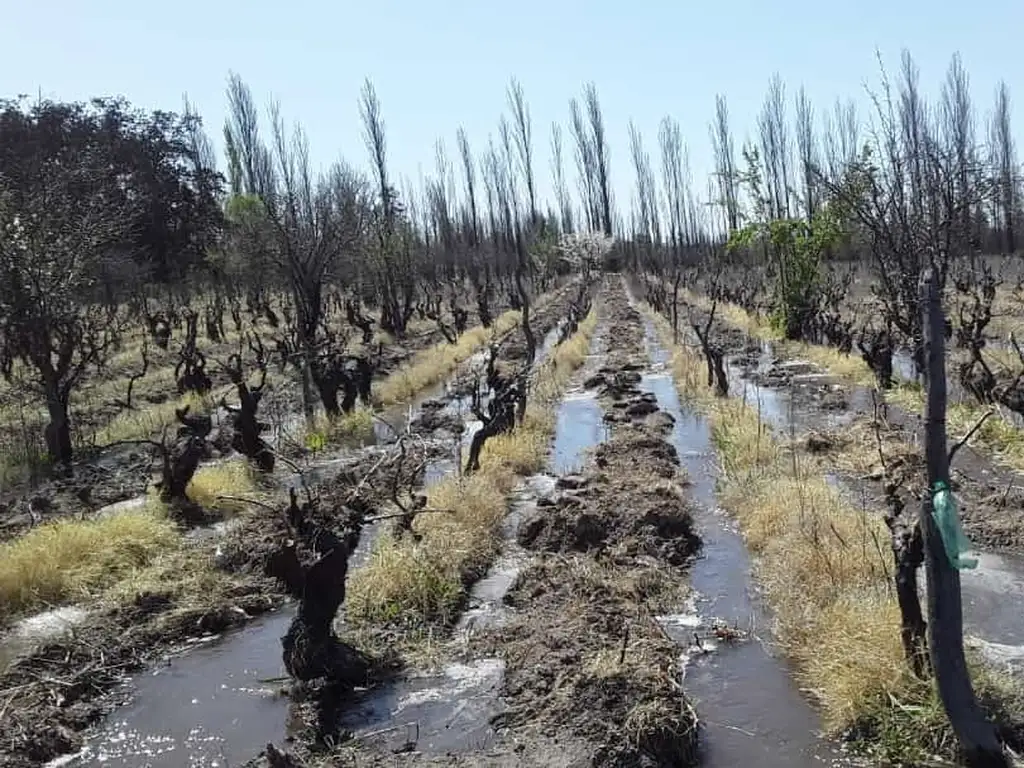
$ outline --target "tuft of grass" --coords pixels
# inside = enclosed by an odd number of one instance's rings
[[[201,467],[196,472],[186,489],[186,493],[190,500],[208,510],[216,510],[226,513],[242,511],[246,506],[243,502],[221,499],[221,495],[241,496],[252,495],[258,492],[256,475],[246,459],[242,458],[234,458],[229,460]]]
[[[158,434],[165,428],[173,426],[177,423],[175,410],[189,405],[192,414],[208,413],[214,408],[215,398],[211,395],[202,396],[192,393],[187,393],[179,398],[141,408],[121,412],[96,434],[97,445],[107,445],[121,441],[141,440],[150,438]]]
[[[705,362],[693,348],[674,347],[674,367],[679,393],[707,415],[724,471],[718,498],[737,519],[751,551],[757,555],[758,579],[773,610],[776,639],[791,661],[798,683],[819,701],[827,728],[833,732],[853,728],[881,758],[899,763],[916,756],[948,753],[954,740],[930,685],[916,679],[906,665],[900,640],[900,614],[892,589],[891,556],[883,516],[874,510],[856,509],[832,487],[812,461],[793,446],[785,447],[762,430],[756,411],[739,401],[714,398],[701,375]],[[671,344],[671,333],[665,320],[654,317],[664,343]]]
[[[351,411],[332,419],[323,414],[318,416],[316,431],[306,434],[305,441],[307,447],[313,445],[322,447],[332,440],[356,440],[368,438],[373,432],[373,409],[360,405]]]
[[[495,320],[490,329],[478,326],[468,330],[460,336],[455,344],[442,342],[420,352],[407,364],[374,387],[374,397],[378,403],[387,406],[405,402],[424,389],[440,382],[452,374],[460,363],[464,362],[492,338],[510,331],[520,322],[521,314],[517,310],[504,313]]]
[[[86,598],[97,591],[110,586],[146,565],[160,553],[179,546],[181,535],[160,504],[150,502],[140,508],[90,520],[60,520],[34,528],[21,537],[0,545],[0,618],[32,610]]]
[[[451,476],[440,481],[428,491],[428,507],[438,511],[418,515],[413,528],[420,537],[418,543],[409,537],[382,536],[375,546],[370,562],[352,575],[346,597],[347,617],[355,623],[393,623],[410,626],[426,623],[448,624],[456,617],[466,594],[466,586],[481,575],[497,551],[497,532],[506,510],[505,497],[514,485],[515,477],[507,471],[482,471],[467,477]]]
[[[585,359],[597,321],[593,310],[570,340],[559,346],[538,370],[524,422],[514,432],[490,439],[481,453],[481,469],[471,476],[448,476],[428,489],[428,508],[434,511],[417,515],[413,526],[418,538],[383,535],[376,545],[369,563],[351,575],[346,598],[347,617],[352,624],[388,623],[414,629],[428,624],[448,625],[455,619],[465,602],[468,586],[483,576],[499,549],[501,525],[507,512],[506,498],[520,477],[543,469],[555,424],[554,409],[561,391]]]

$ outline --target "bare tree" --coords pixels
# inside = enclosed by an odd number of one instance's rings
[[[92,164],[87,156],[64,163],[39,159],[32,176],[21,189],[0,181],[0,371],[10,380],[18,378],[18,362],[29,369],[28,385],[42,396],[50,419],[44,432],[48,454],[57,465],[69,468],[73,457],[70,420],[70,398],[83,376],[103,365],[120,326],[116,304],[106,301],[98,283],[103,274],[116,272],[112,261],[127,239],[129,222],[126,210],[106,202],[106,169]]]
[[[729,121],[728,107],[725,96],[719,95],[716,98],[716,113],[715,120],[711,127],[711,136],[715,162],[715,178],[718,194],[718,202],[724,212],[727,231],[731,233],[739,228],[740,222],[738,179],[734,143]]]
[[[611,237],[613,233],[611,184],[610,177],[610,163],[609,150],[596,84],[590,83],[585,87],[584,96],[589,121],[591,156],[594,166],[594,176],[596,183],[596,194],[600,205],[601,223],[605,235]]]
[[[804,214],[808,221],[812,220],[819,204],[818,184],[817,180],[819,164],[817,138],[814,132],[814,117],[813,108],[802,86],[797,95],[796,104],[796,141],[799,159],[799,169],[802,187]]]
[[[1005,253],[1014,253],[1016,249],[1016,226],[1018,199],[1017,192],[1019,183],[1017,155],[1012,129],[1011,110],[1009,89],[1005,81],[1001,81],[996,92],[995,107],[989,126],[990,163],[995,175],[996,193],[996,214],[993,224],[998,227],[1001,240],[1000,244]]]
[[[332,377],[325,367],[324,359],[332,356],[325,346],[325,287],[343,256],[359,247],[362,239],[366,206],[363,180],[346,165],[338,163],[316,178],[312,173],[307,139],[301,128],[296,125],[289,138],[278,104],[272,103],[270,109],[272,150],[268,150],[259,137],[251,93],[240,80],[234,77],[228,90],[230,111],[225,133],[239,153],[244,176],[259,196],[275,242],[271,256],[289,288],[296,315],[294,319],[294,362],[300,369],[302,379],[303,409],[309,429],[314,427],[316,402],[314,384],[321,394],[320,400],[329,408],[331,401],[324,386]]]
[[[790,207],[789,191],[791,187],[790,170],[790,145],[785,103],[785,87],[779,75],[774,74],[758,121],[765,187],[769,212],[772,218],[790,218]]]
[[[414,309],[415,285],[412,261],[407,239],[398,235],[397,226],[400,211],[397,191],[390,180],[387,164],[386,132],[380,102],[372,84],[368,79],[364,84],[361,99],[361,113],[364,125],[364,138],[371,158],[378,199],[374,227],[377,237],[377,254],[380,264],[380,289],[382,305],[381,328],[400,337],[404,335],[406,324]]]
[[[558,205],[560,217],[560,223],[563,233],[574,233],[574,220],[571,199],[565,179],[561,128],[557,122],[553,122],[551,130],[551,167],[555,194]]]
[[[598,190],[599,186],[596,169],[595,152],[592,138],[578,101],[570,99],[570,123],[575,145],[575,155],[578,177],[578,187],[582,201],[587,225],[592,230],[602,229],[601,212]]]

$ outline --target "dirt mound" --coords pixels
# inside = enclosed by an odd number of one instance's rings
[[[646,427],[628,427],[609,443],[601,445],[596,452],[595,463],[600,471],[572,481],[573,487],[562,490],[553,497],[542,501],[536,512],[523,520],[517,534],[518,542],[526,548],[551,552],[598,552],[617,559],[646,555],[676,565],[683,565],[699,548],[699,539],[694,529],[692,515],[682,488],[677,481],[678,459],[675,449]]]
[[[617,318],[615,346],[609,354],[609,362],[587,381],[587,386],[597,388],[605,411],[605,421],[615,425],[609,440],[596,447],[593,472],[581,478],[562,479],[557,495],[540,503],[536,512],[523,520],[517,533],[518,542],[526,548],[551,552],[593,552],[617,560],[647,556],[678,566],[684,564],[699,548],[699,539],[694,529],[692,515],[680,483],[679,458],[676,449],[662,438],[674,423],[671,417],[660,412],[655,395],[639,390],[642,368],[634,358],[641,346],[640,316],[624,301],[609,301]]]
[[[595,745],[589,765],[682,766],[696,762],[697,721],[682,692],[678,649],[643,608],[643,601],[663,597],[673,578],[654,568],[637,567],[629,571],[583,559],[549,559],[523,573],[507,598],[510,603],[523,609],[524,620],[486,639],[506,660],[505,698],[509,705],[503,725],[530,728],[542,722],[544,736],[564,731]]]

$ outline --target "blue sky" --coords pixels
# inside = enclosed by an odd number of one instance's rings
[[[48,0],[34,3],[4,0],[0,12],[7,34],[0,49],[0,94],[38,93],[65,100],[119,94],[144,107],[178,109],[184,92],[197,105],[219,147],[225,109],[224,87],[229,70],[240,72],[261,102],[272,94],[281,101],[285,118],[303,122],[316,163],[327,163],[339,156],[366,167],[357,100],[364,77],[372,78],[384,108],[393,173],[412,176],[434,169],[434,142],[441,136],[454,158],[456,129],[464,125],[474,147],[482,147],[505,107],[505,89],[511,75],[521,80],[532,111],[541,191],[549,191],[548,139],[554,119],[567,128],[568,102],[591,79],[598,86],[610,138],[612,170],[618,201],[627,203],[632,184],[627,135],[628,120],[634,120],[654,153],[659,120],[668,113],[680,122],[699,184],[711,165],[708,132],[716,92],[728,96],[737,141],[751,133],[771,75],[780,72],[792,96],[802,83],[820,113],[841,96],[864,101],[864,84],[877,82],[876,47],[894,70],[902,47],[909,48],[918,62],[927,91],[936,91],[952,54],[959,50],[969,71],[979,112],[987,113],[997,80],[1006,79],[1014,96],[1024,101],[1024,72],[1019,63],[1019,38],[1024,25],[1024,1],[978,0],[968,5],[950,0],[866,0],[832,3],[795,0],[714,2],[535,0],[504,2],[381,0],[374,2],[187,0],[163,3],[116,0]],[[1015,114],[1018,128],[1024,118],[1024,105]]]

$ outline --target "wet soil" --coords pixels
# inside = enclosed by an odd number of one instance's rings
[[[210,664],[217,665],[217,637],[287,603],[280,585],[264,576],[266,563],[292,534],[282,512],[262,508],[239,516],[223,531],[190,537],[191,557],[208,559],[223,574],[214,590],[198,594],[180,594],[178,589],[159,594],[139,594],[132,604],[96,610],[69,636],[43,645],[17,661],[0,677],[0,711],[16,713],[16,717],[0,717],[0,766],[35,765],[80,747],[84,731],[96,728],[105,714],[125,698],[121,685],[129,674],[195,646],[195,641],[209,643],[214,655]],[[395,448],[371,448],[324,462],[291,477],[286,469],[281,479],[285,485],[308,486],[317,500],[316,521],[330,528],[343,527],[351,518],[350,507],[357,498],[361,509],[386,511],[395,490],[421,486],[426,465],[437,460],[436,451],[458,434],[453,423],[431,423],[428,418],[411,427],[418,438],[407,446],[403,461],[394,461]],[[564,289],[539,312],[535,327],[540,335],[556,327],[572,295]],[[146,734],[136,734],[135,752],[122,744],[119,759],[126,765],[162,749]],[[369,556],[370,543],[382,524],[364,527],[362,540],[350,563],[355,568]],[[111,737],[103,747],[110,758],[110,746],[125,739],[114,722]],[[135,686],[135,701],[148,694],[146,686]],[[152,703],[142,721],[153,720]],[[292,610],[279,613],[286,625]],[[282,624],[278,618],[271,618],[268,627]],[[284,502],[271,502],[271,506],[283,510]],[[216,722],[205,726],[216,731]]]
[[[696,718],[682,690],[682,663],[678,647],[655,619],[656,615],[682,603],[688,591],[681,567],[699,548],[675,449],[663,439],[671,421],[637,387],[643,327],[617,284],[601,294],[613,333],[606,366],[586,383],[597,388],[611,432],[583,473],[560,477],[554,495],[519,527],[518,540],[537,559],[522,571],[506,599],[515,612],[509,624],[481,635],[476,646],[505,660],[503,696],[507,709],[501,722],[506,738],[526,743],[535,735],[547,739],[566,737],[578,749],[575,765],[690,765],[696,758],[697,736]]]

